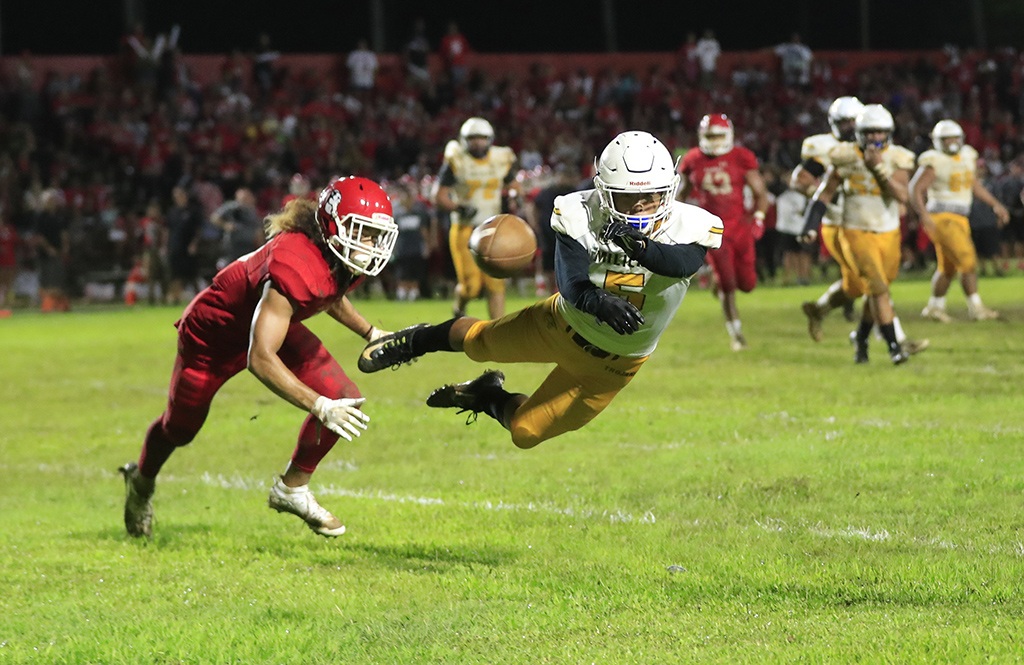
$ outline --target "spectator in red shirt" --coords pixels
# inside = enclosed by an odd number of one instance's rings
[[[445,68],[454,86],[458,88],[465,83],[467,75],[467,56],[471,49],[468,40],[460,31],[457,22],[449,21],[447,34],[442,38],[439,49],[441,58]]]
[[[18,267],[18,254],[19,236],[15,227],[4,218],[0,218],[0,310],[6,310],[11,304],[10,296],[17,273]]]
[[[216,275],[211,286],[196,295],[178,322],[178,348],[166,411],[150,425],[138,460],[120,468],[126,483],[125,527],[131,537],[151,536],[155,478],[175,449],[191,442],[200,431],[216,393],[227,380],[247,368],[280,398],[310,414],[300,429],[297,446],[284,474],[273,483],[268,502],[271,509],[300,516],[315,533],[328,537],[340,536],[346,529],[339,519],[319,505],[307,486],[313,472],[341,435],[349,441],[366,429],[369,418],[360,410],[365,398],[330,353],[302,321],[323,311],[369,342],[382,334],[361,315],[345,295],[363,275],[378,275],[389,260],[398,232],[389,198],[375,181],[352,176],[334,181],[320,195],[318,204],[299,198],[267,220],[271,239],[260,249],[229,264]]]

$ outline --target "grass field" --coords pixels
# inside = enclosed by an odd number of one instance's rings
[[[870,365],[854,366],[842,316],[832,315],[822,344],[810,342],[798,304],[822,288],[763,288],[739,299],[750,350],[732,354],[717,305],[705,292],[692,292],[655,356],[609,409],[587,428],[523,452],[485,415],[470,427],[454,412],[427,409],[422,400],[438,384],[475,377],[482,367],[458,355],[433,355],[399,371],[360,376],[354,365],[361,341],[321,317],[311,322],[367,394],[371,429],[352,445],[342,441],[320,467],[312,485],[322,503],[345,520],[350,532],[334,541],[316,537],[298,520],[266,508],[268,485],[289,459],[301,415],[245,374],[226,384],[199,439],[173,456],[158,483],[154,540],[128,540],[122,526],[123,486],[114,469],[137,455],[144,430],[163,407],[175,343],[172,308],[78,312],[67,316],[18,313],[0,324],[0,663],[471,663],[1022,662],[1024,625],[1024,277],[982,281],[986,304],[1003,310],[1006,321],[968,323],[961,293],[950,296],[953,325],[924,322],[917,315],[928,294],[923,280],[898,284],[894,295],[910,335],[931,338],[931,349],[895,369],[878,341]],[[448,303],[363,301],[363,313],[386,328],[445,318]],[[509,388],[529,391],[542,379],[546,367],[505,366]]]

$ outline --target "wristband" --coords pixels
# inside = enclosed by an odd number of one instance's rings
[[[755,221],[762,223],[764,222],[766,216],[765,212],[758,210],[753,213],[753,217]]]

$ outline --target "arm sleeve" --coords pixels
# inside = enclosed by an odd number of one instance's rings
[[[438,176],[438,185],[446,187],[453,187],[456,183],[455,175],[449,164],[446,161],[442,166]]]
[[[821,226],[821,222],[826,212],[826,205],[822,201],[815,199],[811,203],[806,212],[803,230],[801,235],[806,235],[812,231],[817,232]]]
[[[597,305],[604,293],[589,280],[590,259],[584,247],[573,239],[562,233],[556,233],[555,260],[555,279],[560,293],[565,300],[578,309],[591,314],[595,314]]]
[[[648,240],[646,250],[639,261],[644,267],[659,275],[679,278],[688,277],[696,273],[703,264],[707,248],[697,244],[666,244]]]
[[[821,178],[824,174],[826,170],[823,164],[814,158],[809,158],[801,161],[801,166],[812,175],[817,178]]]
[[[517,159],[511,165],[503,180],[503,184],[508,184],[514,180],[515,180],[517,172],[519,171],[519,163]]]

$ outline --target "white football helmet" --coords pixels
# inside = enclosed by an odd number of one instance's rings
[[[865,106],[855,120],[855,133],[856,139],[861,148],[867,147],[866,133],[881,131],[886,132],[886,138],[879,147],[884,147],[890,144],[894,128],[894,121],[890,112],[881,105],[877,104],[870,104]]]
[[[730,119],[725,114],[717,113],[703,116],[699,124],[698,130],[699,148],[705,154],[711,156],[719,156],[730,152],[734,146],[734,127]]]
[[[964,133],[962,127],[956,122],[950,119],[942,119],[934,127],[931,133],[931,137],[934,148],[938,151],[948,154],[958,154],[964,143]],[[947,145],[944,140],[948,138],[954,138],[957,140]]]
[[[853,125],[858,115],[864,110],[864,104],[854,96],[845,96],[835,99],[828,109],[828,120],[832,134],[837,139],[843,141],[850,141],[854,140]],[[849,129],[841,126],[845,123],[850,123]]]
[[[492,143],[494,138],[494,131],[492,126],[486,119],[478,117],[471,117],[464,122],[461,127],[459,133],[459,140],[463,148],[475,157],[479,158],[484,156]],[[470,141],[470,137],[483,137],[487,139],[487,147],[482,150],[471,150]]]
[[[677,172],[678,160],[674,160],[666,147],[653,135],[640,131],[628,131],[617,136],[609,143],[595,162],[594,182],[600,198],[601,206],[613,219],[626,223],[646,234],[651,233],[660,221],[668,215],[678,187],[680,178]],[[639,195],[660,195],[657,209],[653,213],[629,214]]]

